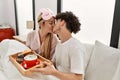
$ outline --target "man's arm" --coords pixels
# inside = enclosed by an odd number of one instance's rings
[[[57,70],[52,74],[52,75],[60,79],[61,80],[82,80],[82,76],[84,75],[80,74],[68,73],[64,73]]]
[[[40,72],[41,74],[48,75],[52,75],[60,79],[61,80],[82,80],[83,76],[82,74],[66,73],[62,72],[61,72],[57,70],[56,70],[54,66],[46,62],[43,63],[47,66],[43,68],[35,68],[30,71],[36,72]]]

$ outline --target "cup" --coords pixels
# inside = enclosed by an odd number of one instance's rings
[[[25,56],[24,59],[24,68],[30,68],[40,63],[40,61],[38,61],[37,55],[31,54],[29,54]]]

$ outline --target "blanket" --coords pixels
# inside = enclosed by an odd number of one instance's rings
[[[4,40],[0,43],[0,65],[1,63],[0,68],[0,73],[1,71],[0,76],[1,74],[0,79],[4,80],[8,80],[6,79],[11,80],[53,80],[57,79],[52,76],[49,76],[43,75],[39,73],[35,73],[29,76],[23,76],[11,62],[10,60],[9,62],[9,56],[18,52],[21,52],[25,50],[29,49],[26,45],[15,40],[11,40],[8,39]]]

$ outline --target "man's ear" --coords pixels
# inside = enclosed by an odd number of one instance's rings
[[[64,26],[65,25],[65,21],[63,19],[61,22],[61,26]]]

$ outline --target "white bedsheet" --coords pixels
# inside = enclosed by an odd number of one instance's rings
[[[21,43],[15,40],[10,40],[6,39],[8,40],[3,40],[0,44],[0,79],[3,80],[55,80],[57,79],[52,76],[46,76],[45,78],[45,75],[41,75],[40,73],[34,73],[33,75],[27,76],[27,77],[22,75],[17,69],[9,60],[9,55],[19,52],[23,51],[30,48],[28,48],[28,47]]]
[[[0,80],[1,78],[5,78],[11,80],[24,80],[22,77],[21,73],[17,70],[15,66],[9,61],[9,55],[22,51],[27,50],[25,49],[30,49],[23,44],[15,40],[11,40],[5,39],[7,40],[3,40],[0,44],[0,65],[1,63],[0,67],[1,75],[3,76],[0,76]],[[26,78],[25,80],[27,80]]]
[[[8,80],[2,71],[0,71],[0,79],[3,80]]]

